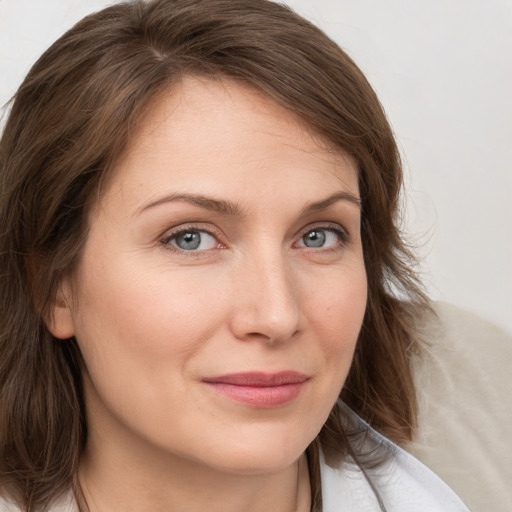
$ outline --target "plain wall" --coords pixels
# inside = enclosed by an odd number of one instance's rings
[[[354,58],[375,88],[388,114],[402,150],[407,184],[405,229],[423,259],[422,273],[430,295],[476,312],[512,333],[512,93],[512,2],[507,0],[288,0],[288,4],[320,26]],[[105,0],[0,0],[0,103],[4,104],[14,92],[33,62],[53,41],[83,15],[113,3]]]

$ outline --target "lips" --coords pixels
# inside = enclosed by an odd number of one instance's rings
[[[230,374],[203,378],[202,382],[215,392],[227,398],[258,408],[269,408],[281,406],[293,401],[299,395],[309,379],[305,374],[293,371],[284,371],[276,373],[252,372]]]

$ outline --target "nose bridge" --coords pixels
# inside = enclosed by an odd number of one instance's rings
[[[242,338],[262,337],[272,342],[283,341],[291,337],[299,328],[301,309],[300,290],[292,268],[283,251],[278,248],[267,248],[253,252],[245,258],[242,267],[243,276],[234,315],[234,324],[237,337]]]

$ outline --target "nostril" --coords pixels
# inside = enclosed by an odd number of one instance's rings
[[[268,346],[274,346],[283,342],[290,341],[292,341],[297,338],[299,334],[299,333],[298,329],[290,335],[285,338],[282,338],[268,337],[266,342]]]

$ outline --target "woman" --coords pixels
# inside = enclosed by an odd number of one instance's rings
[[[429,307],[409,266],[412,261],[396,227],[401,175],[398,153],[389,125],[372,89],[354,63],[320,31],[282,5],[254,0],[160,0],[116,5],[84,19],[60,39],[37,62],[18,91],[1,142],[2,223],[1,364],[1,486],[4,510],[106,510],[249,511],[426,510],[467,510],[445,485],[391,442],[404,443],[415,433],[416,405],[410,365],[419,348],[413,317]]]

